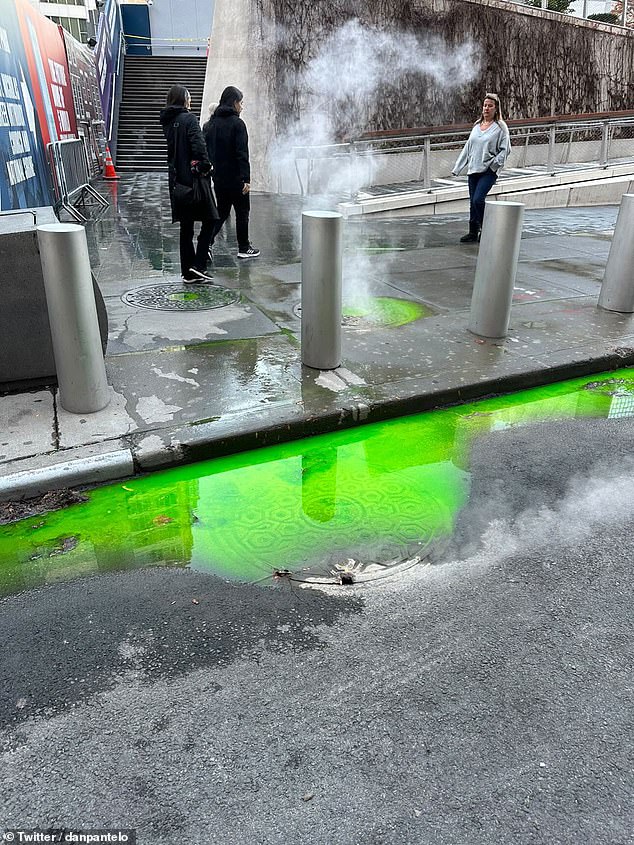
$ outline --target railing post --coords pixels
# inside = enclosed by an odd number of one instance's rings
[[[602,134],[600,156],[600,163],[603,167],[607,167],[609,159],[609,125],[608,121],[604,121],[602,127]]]
[[[109,403],[110,397],[106,376],[85,231],[82,225],[72,224],[52,223],[39,226],[37,232],[53,349],[59,388],[60,403],[64,409],[73,413],[91,413],[101,410]]]
[[[598,303],[598,307],[608,310],[626,313],[634,313],[634,239],[632,235],[634,228],[634,194],[624,194],[621,201],[614,233],[611,244]]]
[[[302,213],[302,239],[301,350],[302,364],[313,368],[324,370],[337,368],[341,363],[342,277],[342,215],[336,212],[322,211],[311,211]]]
[[[486,200],[485,211],[473,289],[469,328],[472,333],[485,337],[498,338],[506,336],[510,318],[512,298],[519,254],[524,208],[522,203]]]
[[[556,128],[554,124],[549,127],[549,141],[548,152],[547,171],[552,175],[554,175],[555,146],[556,140]]]
[[[306,195],[310,196],[311,192],[311,183],[313,168],[313,159],[311,155],[307,160]]]
[[[424,188],[431,188],[431,138],[428,134],[424,139]]]

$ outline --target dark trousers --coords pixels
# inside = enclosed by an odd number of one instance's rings
[[[184,276],[188,275],[191,268],[204,272],[207,265],[209,249],[214,233],[214,226],[216,221],[210,218],[202,222],[195,250],[193,245],[194,231],[194,219],[186,218],[180,221],[180,255],[181,271]]]
[[[485,199],[491,188],[497,179],[497,173],[489,169],[481,173],[469,174],[468,181],[470,201],[470,223],[476,223],[480,228],[482,225],[485,207]]]
[[[236,225],[236,233],[239,251],[246,251],[250,245],[248,228],[250,207],[250,194],[242,194],[240,190],[227,190],[215,185],[216,202],[220,219],[215,222],[212,241],[220,230],[228,218],[233,207],[235,211]]]

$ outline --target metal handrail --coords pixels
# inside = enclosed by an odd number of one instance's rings
[[[627,17],[627,0],[626,1],[623,12],[621,16],[621,23],[608,23],[601,21],[590,20],[585,17],[579,17],[568,12],[561,12],[551,9],[538,7],[527,4],[525,0],[507,0],[515,5],[519,5],[526,8],[527,6],[533,11],[537,13],[543,12],[547,12],[551,15],[555,15],[563,19],[567,19],[580,20],[589,23],[601,24],[607,27],[612,27],[623,30],[627,30],[632,28],[626,23]]]
[[[454,150],[466,142],[474,124],[463,124],[458,126],[426,127],[422,129],[390,130],[364,134],[338,143],[293,147],[295,169],[302,194],[310,193],[310,186],[316,162],[327,158],[338,159],[348,156],[363,158],[379,155],[391,157],[396,155],[422,153],[418,177],[426,188],[431,188],[431,157],[434,152]],[[587,140],[598,143],[596,159],[605,169],[610,163],[610,147],[617,130],[626,130],[634,136],[634,111],[550,117],[530,120],[507,121],[514,149],[520,148],[525,162],[528,148],[545,147],[543,164],[551,174],[555,173],[556,149],[566,145],[561,161],[569,161],[576,134],[584,133],[599,136]],[[303,179],[299,164],[303,160],[307,162],[307,172]]]
[[[121,36],[124,41],[125,47],[125,54],[128,55],[128,49],[132,47],[136,49],[145,48],[148,52],[155,48],[178,50],[184,49],[200,51],[209,49],[209,37],[183,38],[167,38],[151,36],[141,36],[122,32]],[[143,43],[134,43],[134,41],[138,41]]]
[[[634,111],[595,113],[588,115],[580,115],[558,116],[531,119],[509,120],[505,121],[511,132],[522,129],[533,130],[542,129],[547,132],[552,126],[557,129],[586,128],[595,126],[628,124],[634,124]],[[449,135],[468,137],[474,123],[443,126],[418,127],[409,129],[391,130],[364,133],[358,136],[349,138],[345,143],[351,143],[355,144],[375,142],[379,143],[415,140],[429,136],[434,137],[445,137]]]

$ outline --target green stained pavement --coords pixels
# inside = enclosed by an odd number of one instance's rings
[[[476,437],[505,428],[550,419],[631,416],[634,412],[634,369],[581,378],[436,411],[395,419],[167,470],[92,490],[87,502],[0,528],[0,595],[5,595],[47,583],[113,570],[153,566],[182,566],[244,581],[270,580],[277,570],[289,570],[297,578],[327,576],[361,559],[367,567],[363,577],[373,577],[388,562],[424,555],[433,542],[448,536],[469,494],[469,467],[471,444]]]
[[[366,301],[359,303],[344,304],[342,311],[344,318],[361,318],[369,323],[377,324],[394,327],[402,326],[421,318],[430,316],[435,312],[428,307],[417,302],[389,297],[370,297]]]
[[[93,415],[66,412],[54,387],[0,396],[0,501],[15,501],[61,487],[91,485],[259,447],[376,422],[383,432],[383,420],[585,374],[600,372],[634,362],[634,316],[600,310],[596,305],[617,208],[526,210],[508,337],[494,340],[477,337],[467,330],[477,250],[460,243],[465,223],[462,213],[432,218],[349,219],[344,225],[342,365],[330,373],[301,365],[301,247],[298,222],[309,198],[253,195],[251,234],[262,255],[255,261],[239,261],[232,222],[214,244],[213,285],[183,287],[178,276],[178,230],[172,225],[165,174],[128,174],[116,185],[100,185],[111,201],[108,209],[86,228],[92,265],[106,303],[109,325],[106,368],[112,401]],[[260,485],[259,503],[230,509],[217,477],[229,458],[198,475],[170,476],[170,484],[189,479],[197,494],[181,491],[176,516],[161,513],[160,479],[138,479],[120,488],[121,501],[110,516],[100,493],[92,494],[93,526],[74,529],[49,518],[18,551],[26,563],[14,572],[15,584],[45,581],[64,567],[86,568],[143,565],[149,560],[195,566],[213,566],[233,577],[267,577],[274,567],[325,572],[350,557],[402,556],[423,545],[447,519],[434,516],[433,504],[415,507],[416,539],[412,545],[408,521],[358,499],[358,487],[388,501],[383,486],[373,487],[377,470],[353,451],[377,453],[381,439],[368,428],[359,433],[354,449],[344,432],[320,456],[318,438],[290,448],[284,470],[272,466],[243,485]],[[435,417],[429,414],[409,450],[409,477],[386,473],[384,483],[397,481],[420,499],[431,489],[441,513],[460,507],[455,495],[439,495],[437,450],[452,452],[451,464],[463,471],[465,436],[494,423],[480,410],[456,424],[446,439],[427,431]],[[269,514],[278,505],[296,518],[276,529]],[[103,541],[105,523],[120,523],[110,543]],[[408,437],[398,420],[384,439]],[[257,530],[243,532],[240,512],[248,513]],[[249,533],[255,546],[244,550],[235,539]],[[153,517],[167,517],[147,524],[139,490]],[[434,485],[420,480],[434,466]],[[278,548],[268,541],[269,534],[280,538]]]

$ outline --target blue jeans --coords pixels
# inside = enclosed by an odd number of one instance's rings
[[[485,206],[485,199],[491,188],[497,179],[497,173],[489,168],[481,173],[476,173],[468,175],[468,181],[470,201],[470,223],[477,223],[480,228],[483,221]]]

